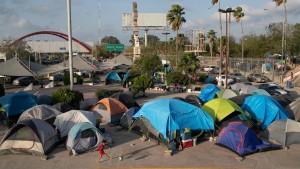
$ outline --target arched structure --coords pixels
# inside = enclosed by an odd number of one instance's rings
[[[34,36],[35,35],[46,34],[56,36],[66,40],[67,42],[68,40],[68,35],[67,35],[63,33],[52,31],[37,31],[39,32],[34,32],[26,35],[18,39],[11,44],[12,45],[13,45],[19,42],[28,37]],[[75,38],[73,38],[71,39],[75,41],[75,42],[79,44],[83,47],[90,53],[92,53],[92,51],[89,46],[88,46],[84,43],[80,41]]]

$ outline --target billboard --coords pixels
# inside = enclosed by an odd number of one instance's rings
[[[168,25],[167,23],[166,14],[164,13],[138,13],[138,20],[137,22],[139,29],[153,29],[166,30]],[[133,29],[133,14],[131,13],[123,13],[122,16],[122,28],[126,30],[127,29]]]

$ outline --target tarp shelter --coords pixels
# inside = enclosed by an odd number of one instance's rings
[[[245,99],[249,96],[251,96],[251,94],[244,94],[236,96],[228,99],[232,101],[235,103],[240,106],[244,103]]]
[[[120,121],[120,125],[124,127],[129,128],[132,124],[134,120],[133,116],[141,109],[138,107],[131,107],[128,111],[123,114]]]
[[[105,82],[106,84],[117,83],[121,83],[122,81],[121,77],[115,72],[114,71],[110,71],[106,76],[105,78]]]
[[[185,98],[187,102],[194,105],[198,107],[200,107],[204,104],[201,100],[197,95],[187,95]]]
[[[270,95],[266,90],[262,89],[256,89],[252,91],[252,95],[263,95],[270,96]]]
[[[253,95],[255,96],[250,96],[246,98],[244,103],[241,107],[241,108],[249,113],[250,113],[250,118],[259,121],[261,124],[261,128],[264,129],[275,120],[284,119],[290,118],[289,117],[289,115],[283,107],[275,100],[272,97],[263,95]]]
[[[113,98],[105,98],[103,99],[102,99],[95,104],[94,105],[91,109],[93,112],[94,110],[97,119],[99,118],[103,121],[113,123],[119,122],[123,113],[127,112],[128,110],[128,109],[124,104],[117,100]]]
[[[52,100],[51,96],[46,95],[44,94],[40,94],[42,95],[37,95],[38,103],[40,105],[44,104],[49,105],[51,105],[51,98]]]
[[[243,86],[247,86],[243,83],[237,83],[230,85],[231,89],[236,90],[240,90]]]
[[[145,117],[159,133],[161,133],[165,139],[168,139],[168,133],[177,130],[182,130],[186,128],[190,128],[192,130],[214,130],[214,123],[212,117],[201,109],[200,108],[185,102],[176,99],[164,98],[165,99],[160,99],[145,103],[141,109],[133,116],[134,118]]]
[[[73,56],[73,68],[80,70],[93,71],[100,71],[100,69],[89,60],[81,56],[77,55],[75,56]],[[64,68],[64,69],[68,69],[69,67],[69,60],[66,60],[58,64],[56,65],[58,65]]]
[[[128,57],[121,54],[119,55],[118,56],[111,59],[105,62],[101,62],[99,66],[101,70],[102,69],[103,70],[104,69],[111,68],[111,69],[116,66],[121,65],[127,65],[131,66],[133,63],[132,59],[128,58]]]
[[[240,156],[244,156],[247,155],[261,151],[271,149],[278,148],[278,146],[262,140],[258,137],[253,129],[248,127],[244,123],[240,122],[232,122],[222,129],[216,142],[216,144],[223,146],[231,150]]]
[[[0,97],[0,102],[5,110],[5,114],[9,123],[9,125],[17,121],[19,117],[23,112],[32,107],[37,105],[37,97],[34,95],[24,92],[16,92],[18,93],[14,93],[10,94]]]
[[[120,92],[113,94],[109,97],[112,98],[114,98],[122,103],[129,109],[132,107],[140,107],[135,101],[132,96],[123,92]]]
[[[203,102],[207,102],[215,98],[215,93],[221,90],[220,89],[220,88],[213,84],[212,84],[205,86],[201,91],[201,92],[198,96]]]
[[[296,121],[288,119],[283,119],[281,120],[277,120],[270,124],[261,134],[262,137],[267,139],[271,139],[276,141],[282,145],[282,146],[286,147],[292,144],[299,144],[300,142],[300,123]]]
[[[252,90],[253,91],[257,89],[257,87],[250,85],[244,85],[246,86],[242,86],[241,89],[240,93],[243,94],[252,94]]]
[[[54,124],[53,123],[57,115],[61,114],[61,112],[60,112],[52,107],[53,106],[45,105],[37,105],[31,108],[30,108],[23,112],[19,118],[18,122],[28,119],[34,118],[39,119],[46,121],[50,124]]]
[[[79,123],[73,126],[69,132],[66,144],[67,149],[74,155],[85,152],[91,149],[95,149],[104,139],[104,137],[96,127],[89,123],[85,123],[87,122],[83,123]]]
[[[223,98],[228,99],[239,95],[239,91],[238,90],[230,89],[223,89],[220,91],[216,92],[216,93],[219,98]]]
[[[39,155],[43,156],[49,154],[55,147],[58,140],[57,134],[51,125],[44,121],[39,119],[29,119],[20,122],[8,130],[8,131],[3,138],[0,144],[0,154],[7,154],[11,153],[16,154],[26,154]]]
[[[54,122],[54,124],[58,129],[62,138],[68,135],[69,132],[72,127],[78,123],[83,122],[87,122],[93,124],[91,125],[95,125],[96,123],[96,119],[93,113],[94,112],[79,110],[70,110],[70,111],[63,113],[57,116]]]
[[[231,101],[227,99],[221,98],[216,98],[204,104],[201,108],[209,114],[210,114],[214,121],[221,121],[225,118],[231,114],[235,112],[238,112],[238,114],[244,114],[244,112],[238,105]]]
[[[28,68],[21,60],[16,57],[13,58],[8,60],[0,63],[0,75],[13,76],[37,76],[37,74],[33,71]]]
[[[72,106],[66,103],[57,103],[52,106],[52,107],[61,112],[64,113],[74,109]]]
[[[295,121],[299,121],[300,119],[300,99],[298,99],[288,105],[285,109],[291,114],[291,118],[297,120]]]
[[[284,107],[288,105],[293,102],[291,98],[289,98],[291,97],[285,94],[280,94],[282,95],[272,95],[272,96],[280,105]]]

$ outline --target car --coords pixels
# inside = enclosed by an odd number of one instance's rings
[[[260,89],[263,89],[267,91],[270,95],[277,95],[286,94],[290,94],[290,92],[282,88],[282,87],[277,84],[273,83],[269,84],[265,83],[266,84],[262,84],[258,85],[259,90]]]
[[[47,78],[51,81],[62,81],[64,77],[65,74],[63,73],[58,73],[54,74],[48,77],[50,78]]]
[[[18,86],[26,86],[30,84],[30,83],[34,83],[32,84],[35,85],[39,84],[39,81],[33,77],[31,76],[22,76],[24,77],[20,77],[14,80],[13,81],[13,85]]]
[[[267,82],[268,78],[265,76],[261,74],[257,73],[252,73],[248,75],[247,78],[250,82],[263,83]]]
[[[230,76],[234,79],[235,79],[236,82],[248,82],[248,79],[243,75],[239,72],[232,72],[234,73],[229,73],[229,77]]]
[[[217,76],[216,79],[217,83],[219,81],[220,77],[221,77],[222,84],[223,86],[226,82],[225,83],[226,79],[225,75],[221,75],[221,76]],[[229,85],[235,83],[234,79],[229,76],[228,77],[227,84]]]
[[[219,69],[217,66],[213,65],[206,65],[208,66],[204,66],[204,71],[209,72],[214,69]]]

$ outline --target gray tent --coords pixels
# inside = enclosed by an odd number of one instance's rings
[[[26,154],[39,155],[43,156],[49,154],[55,147],[58,140],[57,134],[51,125],[44,121],[39,119],[30,119],[19,122],[9,130],[5,135],[2,140],[0,144],[0,154],[11,154],[9,153],[18,154]]]
[[[91,149],[93,149],[95,148],[103,141],[104,137],[96,127],[89,123],[85,123],[87,122],[83,123],[79,123],[72,127],[68,134],[68,137],[66,145],[67,149],[74,155],[79,154],[77,153],[82,153]]]
[[[51,98],[52,100],[51,96],[46,95],[44,94],[40,94],[42,95],[37,95],[38,100],[38,104],[40,105],[44,104],[49,105],[51,105]]]
[[[63,137],[67,136],[71,128],[78,123],[82,122],[86,122],[90,123],[95,126],[96,122],[96,119],[93,113],[94,112],[79,110],[71,110],[69,111],[64,113],[57,116],[54,122],[54,124],[58,129],[60,132],[60,136]]]
[[[21,60],[16,57],[13,58],[8,60],[4,62],[0,63],[0,75],[15,76],[37,76],[37,74],[33,71],[28,68]]]
[[[292,115],[292,118],[293,116],[295,120],[298,121],[300,120],[300,99],[296,99],[295,101],[291,103],[287,106],[285,108],[287,111],[288,112]]]
[[[48,122],[49,124],[53,124],[54,121],[57,115],[61,114],[61,112],[60,112],[51,106],[47,105],[37,105],[33,107],[29,109],[28,109],[22,113],[18,120],[18,122],[28,119],[34,118],[41,119]]]
[[[262,137],[267,139],[271,139],[276,141],[285,147],[286,147],[292,144],[299,143],[300,143],[300,123],[293,120],[287,119],[283,119],[275,121],[268,126],[261,134]]]

